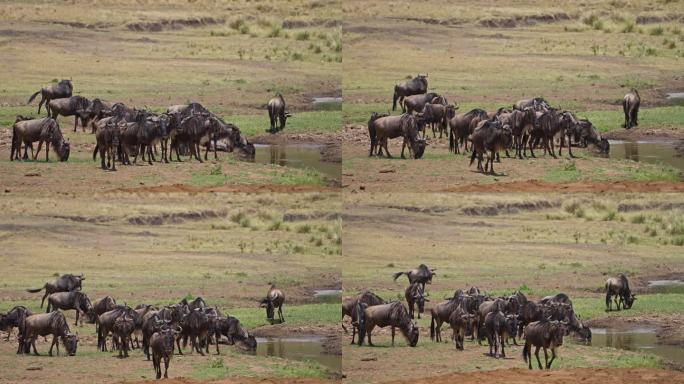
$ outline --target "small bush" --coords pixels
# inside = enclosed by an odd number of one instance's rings
[[[267,37],[272,38],[278,37],[281,36],[282,29],[278,26],[272,26],[268,34],[267,33]]]
[[[241,18],[237,18],[239,19],[232,20],[229,24],[229,26],[231,29],[238,30],[244,25],[245,25],[245,20]]]
[[[307,31],[300,31],[302,32],[298,32],[295,36],[295,39],[299,41],[304,41],[309,40],[310,36],[310,33]]]
[[[640,214],[630,218],[630,222],[634,224],[643,224],[646,220],[646,219],[645,215],[641,214]]]
[[[582,22],[587,25],[592,26],[593,26],[596,21],[600,21],[599,20],[598,16],[594,14],[590,14],[589,16],[586,16],[582,18]]]
[[[230,220],[235,223],[240,223],[246,216],[244,212],[241,211],[237,213],[230,216]]]
[[[631,22],[630,22],[625,23],[625,24],[621,30],[622,33],[631,33],[635,32],[635,24]]]
[[[303,55],[301,53],[295,52],[292,55],[292,59],[296,61],[302,61],[303,59]]]
[[[248,25],[244,24],[239,28],[239,32],[244,35],[244,34],[248,34],[250,33],[250,29]]]
[[[310,233],[311,231],[311,226],[307,224],[305,224],[298,227],[297,226],[296,232],[302,234]]]
[[[652,27],[649,31],[649,34],[653,36],[659,36],[663,34],[664,32],[664,28],[661,26],[657,26],[653,28]]]
[[[608,212],[602,219],[604,221],[612,221],[616,219],[617,215],[618,214],[614,211],[610,211],[612,212]]]
[[[277,221],[273,221],[268,228],[269,231],[275,231],[280,230],[283,226],[283,222],[279,220],[275,220]]]
[[[672,244],[678,246],[684,246],[684,236],[679,236],[677,237],[672,239]]]

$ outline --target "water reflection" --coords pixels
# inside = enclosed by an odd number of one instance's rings
[[[679,364],[684,364],[684,348],[677,346],[659,344],[656,335],[657,330],[653,328],[637,328],[624,331],[602,328],[592,328],[592,340],[590,345],[594,347],[607,347],[633,351],[642,351],[652,353]]]
[[[256,152],[254,157],[250,158],[243,158],[244,161],[298,168],[307,168],[314,169],[330,179],[341,180],[341,163],[337,162],[324,161],[322,152],[325,147],[313,144],[281,145],[266,145],[256,144],[255,147]]]
[[[260,356],[270,356],[303,361],[314,361],[326,367],[331,371],[337,372],[341,372],[341,355],[326,354],[323,345],[325,338],[322,337],[311,336],[307,337],[277,338],[257,338],[257,349],[256,354]]]
[[[670,165],[680,170],[684,170],[684,158],[677,155],[674,142],[658,142],[636,141],[619,141],[610,141],[610,152],[608,155],[609,158],[621,159],[629,159],[634,161],[652,163],[662,163]]]

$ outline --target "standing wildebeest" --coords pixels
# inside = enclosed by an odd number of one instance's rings
[[[563,322],[557,321],[551,321],[546,320],[542,321],[536,321],[529,324],[524,328],[525,341],[525,345],[523,349],[523,360],[527,363],[530,370],[532,369],[531,348],[533,344],[535,347],[535,355],[540,369],[543,369],[539,357],[539,349],[543,348],[545,356],[545,368],[550,369],[552,363],[556,356],[556,348],[562,346],[565,333],[565,326]],[[551,349],[552,355],[551,360],[548,359],[547,349]]]
[[[418,74],[416,77],[410,80],[399,83],[394,86],[393,103],[392,111],[396,110],[397,100],[402,107],[402,112],[406,112],[404,108],[404,104],[403,102],[405,97],[408,96],[427,93],[428,85],[428,75]]]
[[[537,111],[542,111],[547,109],[550,107],[548,103],[544,98],[540,97],[536,97],[536,98],[520,100],[513,105],[513,109],[522,110],[526,108],[531,108]]]
[[[129,343],[131,336],[135,329],[135,322],[133,318],[124,313],[124,314],[115,319],[112,331],[113,342],[119,346],[119,358],[128,357],[129,348],[132,347]]]
[[[185,297],[178,304],[182,306],[187,306],[187,307],[189,311],[193,311],[198,308],[203,308],[208,307],[208,306],[202,297],[198,297],[189,302]]]
[[[516,313],[507,315],[500,311],[491,311],[485,316],[484,323],[485,333],[487,337],[490,349],[489,355],[497,358],[498,348],[501,347],[501,357],[505,359],[505,345],[507,340],[511,337],[515,338],[518,326]]]
[[[561,136],[559,155],[563,154],[562,151],[566,136],[568,141],[568,150],[570,154],[570,157],[574,157],[571,150],[573,140],[580,143],[581,146],[586,147],[588,143],[592,143],[603,153],[608,153],[610,148],[608,140],[602,137],[590,121],[586,119],[576,119],[573,117],[573,121],[569,128],[565,129],[565,135]]]
[[[449,322],[450,315],[458,308],[461,307],[461,301],[458,299],[462,296],[460,295],[446,301],[441,302],[431,309],[430,339],[437,342],[441,342],[441,327],[444,322]]]
[[[464,339],[467,333],[473,331],[474,324],[476,315],[468,313],[461,307],[457,307],[449,316],[449,323],[452,329],[453,333],[452,337],[454,341],[456,350],[464,350]]]
[[[536,115],[533,109],[529,107],[522,110],[514,110],[510,112],[506,112],[499,115],[498,118],[504,125],[510,125],[516,151],[515,156],[519,159],[523,159],[523,152],[525,145],[524,139],[529,135],[529,130],[535,125]]]
[[[399,328],[411,347],[415,347],[418,341],[419,333],[419,329],[412,321],[405,306],[400,302],[393,302],[391,303],[368,307],[359,312],[359,347],[363,344],[364,336],[368,335],[368,345],[374,346],[371,339],[371,332],[377,326],[382,328],[387,326],[391,327],[392,346],[394,346],[395,332],[395,328]]]
[[[616,277],[607,279],[605,286],[606,290],[605,304],[606,302],[606,311],[612,310],[612,306],[611,297],[614,300],[619,312],[622,303],[623,309],[630,309],[636,299],[635,295],[631,293],[628,280],[625,274],[621,273]]]
[[[155,369],[156,375],[156,379],[161,379],[161,360],[164,359],[165,369],[164,374],[164,378],[168,378],[168,370],[169,364],[174,352],[174,337],[183,330],[179,327],[172,328],[167,321],[162,320],[158,320],[159,326],[160,329],[151,336],[149,344],[152,351],[153,368]]]
[[[41,89],[32,95],[28,100],[27,104],[31,103],[36,96],[40,93],[41,95],[41,99],[39,103],[38,113],[40,113],[41,108],[44,102],[47,110],[50,115],[50,111],[48,107],[48,103],[53,99],[68,98],[72,96],[73,88],[72,84],[70,80],[61,80],[59,83],[50,85]]]
[[[464,145],[464,151],[468,151],[467,137],[473,132],[475,127],[474,123],[487,118],[487,113],[485,110],[477,108],[465,113],[456,114],[457,107],[448,106],[446,111],[449,128],[449,141],[450,143],[449,150],[458,155],[460,144]]]
[[[14,327],[18,328],[19,337],[21,338],[22,331],[25,318],[33,314],[33,313],[23,306],[15,306],[9,311],[5,314],[3,314],[0,323],[0,329],[8,332],[6,340],[9,342],[12,330]],[[21,344],[20,347],[16,353],[21,353]]]
[[[210,114],[198,113],[187,117],[182,120],[176,134],[176,141],[184,141],[190,146],[190,161],[193,157],[202,163],[200,148],[200,143],[203,139],[206,140],[206,136],[210,136],[210,127],[208,121]],[[179,143],[172,143],[172,146],[177,144]]]
[[[406,298],[409,310],[409,314],[412,320],[414,317],[414,304],[417,304],[418,310],[418,319],[420,319],[420,314],[424,312],[424,308],[425,302],[430,300],[425,297],[423,285],[419,282],[414,282],[406,288],[405,293],[405,298]]]
[[[86,278],[82,275],[65,274],[58,278],[46,282],[43,287],[35,289],[27,289],[27,292],[34,293],[39,292],[44,289],[46,290],[41,302],[41,309],[45,300],[50,294],[57,292],[68,292],[82,289],[82,282]]]
[[[21,145],[24,144],[24,154],[22,159],[28,159],[27,150],[30,145],[33,151],[32,143],[38,141],[39,143],[36,153],[32,157],[36,159],[43,143],[46,142],[46,161],[49,161],[49,146],[52,145],[57,153],[60,161],[67,161],[70,153],[70,146],[69,142],[65,140],[60,129],[57,121],[49,117],[47,118],[39,119],[23,120],[15,122],[12,129],[12,139],[10,160],[20,160]]]
[[[225,317],[219,317],[214,318],[214,324],[213,328],[216,341],[216,351],[217,355],[220,354],[219,345],[219,340],[222,335],[226,337],[229,345],[235,344],[235,342],[239,342],[250,350],[256,350],[257,343],[256,338],[252,335],[250,335],[237,318],[231,316]]]
[[[117,123],[111,120],[106,123],[104,127],[98,127],[96,134],[96,139],[97,143],[93,152],[93,161],[95,161],[97,153],[99,152],[101,161],[101,168],[105,170],[111,168],[112,171],[116,171],[116,153],[120,143],[120,130],[126,127],[126,123],[124,121]],[[105,166],[105,158],[108,160]]]
[[[471,157],[470,164],[471,166],[477,156],[478,160],[478,170],[486,174],[489,166],[490,174],[495,174],[493,167],[493,163],[496,157],[501,150],[505,150],[510,146],[512,139],[512,133],[509,125],[504,125],[499,121],[495,121],[485,120],[478,125],[478,127],[468,138],[472,143],[472,147],[473,151]],[[487,154],[484,171],[482,167],[483,154]]]
[[[287,118],[291,117],[290,113],[286,111],[286,104],[283,97],[279,92],[273,98],[268,101],[267,107],[270,121],[270,125],[269,132],[274,133],[281,130],[285,128]]]
[[[355,296],[343,298],[342,307],[342,318],[343,320],[345,315],[351,317],[352,321],[352,339],[351,344],[355,344],[354,343],[358,322],[358,309],[362,307],[356,304],[362,304],[366,307],[383,304],[386,304],[386,301],[370,291],[364,291]],[[342,326],[345,332],[348,331],[342,322]]]
[[[106,340],[109,334],[113,330],[115,322],[119,317],[126,316],[130,317],[135,322],[139,315],[130,307],[123,305],[117,305],[115,309],[106,312],[99,316],[96,321],[97,341],[98,348],[102,351],[107,351]],[[118,340],[113,337],[113,345],[117,345]]]
[[[92,323],[96,320],[92,315],[92,304],[86,294],[80,291],[71,291],[69,292],[56,292],[47,297],[48,303],[46,313],[48,313],[58,309],[63,310],[76,310],[76,320],[74,325],[78,325],[79,315],[81,318],[81,325],[83,325],[83,317],[89,316]]]
[[[90,311],[89,316],[92,321],[90,322],[95,322],[97,319],[97,317],[104,313],[112,310],[117,307],[115,299],[110,296],[106,296],[100,299],[99,299],[92,303],[92,306]]]
[[[378,148],[377,155],[382,157],[383,146],[388,158],[392,157],[388,150],[388,140],[394,138],[403,137],[401,158],[404,158],[404,149],[408,147],[410,156],[415,159],[419,159],[423,155],[425,147],[425,141],[418,139],[418,134],[422,121],[410,114],[404,114],[396,116],[381,116],[373,112],[368,123],[368,127],[371,145],[370,146],[369,156],[372,156],[376,147]]]
[[[262,307],[266,308],[267,318],[272,324],[275,320],[274,317],[275,308],[278,308],[278,312],[279,322],[282,323],[284,322],[284,317],[282,311],[282,306],[285,300],[285,297],[281,290],[277,289],[274,284],[272,284],[266,296],[260,303]]]
[[[402,108],[405,112],[410,114],[414,112],[418,112],[422,111],[424,107],[427,103],[431,103],[434,99],[439,97],[440,100],[444,100],[444,98],[438,96],[440,95],[434,92],[428,92],[430,93],[412,95],[405,98],[403,102]]]
[[[436,138],[435,131],[435,124],[437,124],[441,139],[443,134],[447,134],[447,112],[448,106],[437,103],[426,103],[421,111],[425,124],[430,123],[432,130],[433,138]],[[426,128],[423,132],[423,136],[425,139],[426,132]],[[457,107],[451,107],[455,109]]]
[[[82,129],[84,133],[90,114],[87,110],[91,102],[86,98],[78,95],[67,98],[63,98],[51,100],[48,104],[49,108],[49,116],[56,120],[59,115],[67,117],[70,116],[75,116],[74,131],[76,133],[79,117],[81,121]]]
[[[398,272],[393,275],[393,279],[396,281],[402,274],[406,275],[411,285],[416,282],[421,283],[424,291],[425,284],[431,284],[433,276],[437,274],[434,272],[437,268],[430,269],[424,264],[420,264],[417,268],[404,272]]]
[[[205,355],[200,348],[205,347],[208,354],[208,346],[209,329],[210,321],[208,317],[201,308],[195,308],[185,316],[181,322],[184,348],[187,344],[187,338],[189,338],[191,343],[191,352],[196,351],[203,356]],[[176,339],[179,354],[183,354],[180,344],[180,337]]]
[[[48,355],[52,356],[52,350],[55,345],[57,346],[57,353],[59,356],[59,340],[60,338],[69,356],[72,356],[76,354],[78,339],[76,335],[71,334],[66,319],[62,313],[58,311],[45,314],[36,314],[26,317],[24,321],[24,327],[20,344],[23,345],[23,353],[30,353],[30,347],[33,346],[34,355],[39,355],[36,349],[35,342],[38,336],[54,335]]]
[[[638,125],[638,115],[640,103],[640,97],[638,92],[636,89],[632,88],[630,92],[625,95],[622,102],[624,115],[625,115],[625,121],[622,128],[632,129],[631,128]]]

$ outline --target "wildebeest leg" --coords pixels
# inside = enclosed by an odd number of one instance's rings
[[[79,314],[80,312],[77,308],[76,310],[76,319],[74,325],[77,326],[78,326]]]
[[[282,310],[282,305],[281,305],[278,310],[278,312],[281,323],[285,321]]]
[[[549,369],[550,365],[548,359],[547,347],[543,347],[545,359],[545,369]]]
[[[536,359],[538,363],[539,369],[543,369],[542,366],[539,355],[539,351],[541,347],[539,346],[535,346],[535,353]],[[531,361],[531,358],[530,359]]]
[[[180,336],[176,338],[176,341],[178,349],[180,355],[184,355],[183,354],[180,344]]]
[[[75,132],[77,131],[78,119],[78,115],[75,115],[74,131],[73,129],[74,133]]]
[[[503,358],[507,357],[505,355],[505,338],[504,334],[501,334],[500,337],[499,342],[501,350],[501,357]]]
[[[153,354],[153,364],[156,374],[156,378],[157,380],[161,379],[161,365],[160,367],[161,361],[161,356],[155,354],[154,356]]]
[[[195,147],[195,156],[197,160],[201,163],[203,163],[203,161],[201,158],[201,152],[199,144],[199,141],[198,141],[194,143]]]
[[[32,337],[30,341],[29,350],[30,353],[30,346],[32,346],[34,351],[34,355],[38,356],[40,354],[37,351],[35,343],[37,338],[38,337]]]
[[[170,356],[165,354],[164,357],[165,370],[164,373],[164,378],[168,378],[168,370],[170,358]]]
[[[550,360],[548,361],[546,369],[550,369],[552,363],[556,357],[555,348],[551,348],[551,352],[552,356]]]
[[[54,346],[57,345],[57,354],[59,357],[59,348],[57,335],[53,335],[53,339],[49,350],[49,356],[53,356],[53,355],[52,351]]]
[[[388,139],[386,138],[384,138],[383,145],[384,148],[387,156],[388,158],[392,158],[391,154],[389,153],[388,146]]]
[[[394,347],[395,332],[395,328],[393,325],[391,328],[391,346]]]
[[[621,310],[621,306],[620,305],[622,301],[622,297],[618,295],[614,297],[615,304],[616,302],[617,310],[619,311]],[[618,297],[620,297],[619,301],[618,298]]]
[[[367,335],[368,343],[369,346],[374,346],[373,342],[372,344],[371,336],[371,332],[369,331],[367,331]]]
[[[152,145],[147,145],[146,148],[147,148],[148,156],[148,163],[149,165],[153,165],[153,161]]]

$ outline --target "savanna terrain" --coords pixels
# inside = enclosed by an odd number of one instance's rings
[[[93,301],[107,295],[114,297],[118,303],[166,305],[187,298],[201,297],[224,313],[237,317],[257,337],[291,337],[316,335],[326,339],[325,353],[339,359],[339,295],[328,298],[314,297],[314,290],[341,288],[339,257],[341,250],[340,195],[333,193],[268,194],[194,194],[120,193],[94,194],[86,199],[48,196],[4,196],[0,198],[0,247],[3,278],[0,288],[0,311],[4,312],[19,304],[39,313],[41,293],[27,293],[26,288],[38,288],[54,276],[66,273],[85,274],[83,290]],[[16,355],[16,328],[10,341],[0,340],[1,382],[116,382],[154,377],[152,367],[140,350],[134,350],[130,359],[117,359],[117,352],[97,352],[94,325],[74,326],[75,312],[69,310],[66,314],[72,331],[79,333],[79,345],[76,357],[47,357],[48,343],[38,342],[40,357]],[[276,378],[312,377],[326,379],[335,374],[316,361],[301,361],[245,354],[228,346],[221,346],[222,354],[203,357],[196,354],[174,357],[169,370],[170,376],[207,380],[233,377]],[[275,283],[287,296],[284,307],[285,323],[270,325],[259,302],[266,294],[270,283]]]
[[[682,2],[641,0],[533,2],[524,1],[386,2],[369,4],[361,1],[349,1],[344,3],[344,66],[343,77],[344,105],[343,186],[351,190],[448,191],[474,187],[486,191],[494,188],[523,191],[543,191],[547,185],[557,189],[569,184],[583,184],[585,190],[601,191],[614,185],[619,189],[678,190],[682,169],[667,164],[638,162],[597,156],[593,148],[572,150],[579,158],[570,160],[566,151],[557,159],[546,157],[522,160],[503,158],[494,166],[498,176],[482,175],[469,165],[469,154],[454,155],[448,152],[448,138],[435,139],[428,133],[428,146],[421,161],[368,157],[369,141],[366,127],[371,112],[387,113],[391,108],[394,85],[420,73],[428,75],[429,87],[460,107],[457,112],[466,112],[476,107],[492,111],[500,107],[510,108],[517,100],[541,96],[552,104],[574,112],[581,118],[588,118],[605,139],[664,141],[678,148],[684,135],[684,106],[681,99],[668,99],[668,92],[682,92],[684,85],[681,69],[684,58],[684,39],[681,27],[684,10]],[[630,132],[623,129],[622,97],[633,87],[639,90],[642,99],[638,127]],[[390,140],[391,155],[398,157],[402,140]]]
[[[41,164],[21,165],[8,163],[12,128],[16,115],[37,116],[37,100],[26,106],[29,95],[60,79],[72,79],[75,94],[162,112],[169,106],[196,100],[228,122],[235,123],[250,142],[269,144],[313,143],[321,146],[325,161],[341,162],[337,135],[341,125],[340,104],[313,104],[313,97],[336,97],[341,95],[341,54],[340,9],[338,1],[289,1],[287,7],[276,1],[261,2],[237,1],[227,3],[211,1],[125,1],[81,1],[77,2],[9,1],[0,4],[0,47],[2,51],[0,81],[0,169],[3,186],[20,184],[29,167],[38,166],[42,177],[31,181],[32,188],[51,188],[52,181],[81,178],[76,184],[96,185],[102,172],[91,158],[96,138],[89,132],[72,132],[73,118],[59,118],[62,130],[71,143],[72,151],[68,164],[50,165]],[[117,173],[104,175],[109,188],[180,184],[200,187],[230,185],[272,185],[274,189],[282,186],[307,185],[319,188],[339,185],[339,180],[314,170],[241,162],[232,154],[223,154],[213,165],[184,164],[169,166],[122,167]],[[266,134],[269,124],[265,103],[278,92],[283,94],[292,114],[285,130],[275,135]]]
[[[404,275],[393,281],[393,273],[410,270],[423,263],[437,271],[432,283],[426,286],[428,297],[424,316],[418,321],[420,336],[417,347],[410,348],[398,332],[395,348],[391,348],[389,329],[373,330],[375,347],[349,345],[350,335],[343,339],[343,368],[349,382],[378,382],[420,379],[432,382],[449,382],[459,376],[431,377],[455,372],[525,368],[519,345],[506,348],[507,359],[496,359],[486,356],[487,347],[466,341],[465,351],[456,351],[452,342],[435,343],[430,340],[430,308],[460,289],[476,286],[492,295],[509,295],[517,289],[534,299],[561,292],[570,295],[576,313],[591,327],[655,327],[659,345],[684,345],[684,292],[678,288],[658,290],[649,287],[649,281],[684,278],[684,228],[682,220],[684,201],[679,194],[514,194],[369,194],[345,194],[343,285],[345,296],[369,289],[386,299],[403,300],[407,280]],[[567,336],[553,367],[559,381],[573,374],[565,369],[596,368],[597,377],[585,371],[576,374],[598,383],[598,377],[610,376],[613,368],[681,368],[678,364],[650,353],[584,345]],[[627,273],[638,298],[631,310],[605,312],[604,285],[606,279],[622,272]],[[524,380],[539,376],[503,371],[489,374],[468,374],[463,380]],[[633,374],[637,382],[648,382],[654,371]],[[448,341],[451,330],[442,326],[443,339]]]

